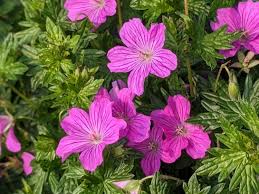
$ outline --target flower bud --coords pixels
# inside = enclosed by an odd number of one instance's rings
[[[228,88],[229,97],[233,100],[237,99],[239,96],[239,88],[237,79],[235,73],[231,71],[230,74]]]

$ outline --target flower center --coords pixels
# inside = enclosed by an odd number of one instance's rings
[[[181,136],[186,136],[188,131],[184,126],[185,125],[179,125],[176,129],[176,135]]]
[[[96,132],[95,131],[92,135],[91,133],[91,139],[92,143],[96,145],[101,143],[102,139],[102,137],[100,133]]]
[[[152,141],[150,142],[149,143],[148,148],[152,151],[157,151],[158,149],[158,144],[156,142]]]
[[[153,56],[153,52],[149,50],[145,51],[144,52],[142,51],[141,50],[139,54],[142,61],[149,63],[152,61]]]
[[[97,6],[99,8],[104,8],[105,4],[105,0],[96,0]]]

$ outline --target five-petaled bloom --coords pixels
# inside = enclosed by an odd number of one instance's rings
[[[58,146],[56,151],[57,155],[61,157],[63,162],[70,154],[74,153],[80,153],[80,159],[81,163],[86,170],[93,171],[103,162],[103,151],[107,144],[112,144],[117,142],[119,138],[119,134],[120,130],[126,127],[125,121],[112,117],[112,102],[105,98],[101,98],[95,100],[90,106],[88,113],[83,110],[79,108],[73,108],[69,110],[69,115],[64,118],[61,123],[61,127],[63,128],[67,135],[61,139]]]
[[[105,97],[109,99],[113,102],[112,108],[113,116],[119,119],[123,119],[127,124],[126,128],[121,130],[120,133],[120,138],[125,137],[130,141],[133,142],[140,142],[148,138],[149,134],[150,127],[151,121],[150,117],[136,112],[136,109],[134,104],[133,101],[134,96],[132,92],[127,88],[126,89],[126,84],[120,80],[112,82],[113,87],[110,91],[109,94],[106,89],[102,88],[98,93],[96,97],[96,98],[100,98]]]
[[[65,4],[64,6],[67,11],[68,9],[68,16],[71,21],[74,21],[81,20],[87,17],[95,26],[96,27],[100,26],[103,22],[104,24],[108,16],[112,16],[115,15],[116,11],[116,0],[66,0]]]
[[[144,83],[145,79],[150,73],[162,78],[164,78],[170,75],[171,71],[175,70],[177,66],[177,58],[175,54],[169,50],[163,48],[165,41],[165,25],[161,23],[159,24],[152,24],[150,29],[148,31],[139,18],[134,18],[124,24],[121,29],[119,34],[122,41],[126,46],[117,46],[113,48],[108,52],[107,56],[110,62],[108,66],[111,72],[130,72],[128,79],[128,87],[134,94],[138,95],[142,95],[144,90]]]
[[[134,143],[130,142],[129,141],[128,146],[133,148],[143,153],[144,155],[143,159],[141,161],[141,166],[146,176],[152,175],[156,172],[159,171],[161,163],[161,159],[163,159],[162,153],[162,149],[163,133],[162,129],[155,126],[150,130],[150,134],[149,138],[139,143]]]
[[[151,113],[151,119],[154,121],[155,125],[162,129],[163,129],[166,137],[162,144],[163,150],[163,155],[165,155],[163,161],[167,163],[171,163],[177,160],[181,156],[181,152],[184,148],[188,154],[194,159],[202,158],[205,157],[205,153],[210,147],[211,142],[209,137],[207,133],[203,131],[203,127],[199,125],[187,123],[186,120],[189,119],[191,106],[189,100],[179,94],[173,97],[169,97],[168,101],[168,105],[162,110],[156,110]]]
[[[0,156],[1,154],[1,136],[5,134],[7,131],[6,142],[6,148],[10,151],[15,153],[20,151],[21,149],[21,145],[19,141],[15,135],[14,131],[14,127],[13,120],[10,116],[2,115],[0,115]]]
[[[239,2],[237,8],[221,8],[217,10],[217,18],[216,22],[211,22],[211,26],[214,31],[223,26],[227,24],[227,32],[235,32],[239,31],[243,33],[239,40],[235,41],[232,49],[224,50],[219,51],[227,58],[234,56],[241,47],[243,47],[259,55],[259,2],[254,2],[251,0],[246,1],[248,2]]]
[[[31,154],[28,152],[23,152],[21,156],[21,157],[23,161],[23,168],[25,175],[29,175],[31,174],[33,169],[32,168],[31,164],[32,160],[34,160],[35,157]]]

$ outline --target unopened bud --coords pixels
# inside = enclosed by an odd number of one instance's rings
[[[228,87],[228,92],[231,99],[234,100],[238,98],[239,96],[239,88],[237,79],[234,73],[235,72],[230,72],[229,82]]]

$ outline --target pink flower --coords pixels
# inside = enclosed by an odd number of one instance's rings
[[[89,109],[89,113],[79,108],[73,108],[69,110],[69,115],[64,118],[61,123],[61,127],[63,128],[67,135],[61,139],[57,148],[56,154],[61,157],[63,162],[70,154],[75,153],[80,153],[80,159],[81,163],[86,170],[93,171],[103,162],[103,158],[102,154],[104,149],[107,145],[112,144],[118,141],[119,137],[119,132],[121,129],[126,127],[126,123],[122,120],[114,118],[112,115],[112,102],[105,98],[100,99],[96,99],[91,105]]]
[[[157,127],[153,127],[151,131],[150,130],[150,135],[148,139],[144,140],[145,141],[138,143],[134,143],[130,142],[129,141],[128,146],[133,148],[143,153],[144,155],[143,159],[141,161],[141,166],[146,176],[152,175],[156,172],[159,171],[161,163],[160,161],[162,158],[162,147],[161,149],[163,138],[163,133],[162,129]]]
[[[21,157],[23,161],[23,168],[24,172],[26,175],[30,175],[32,173],[32,169],[31,165],[32,159],[33,161],[35,157],[31,154],[28,152],[23,152]]]
[[[106,22],[106,20],[107,16],[111,16],[115,15],[116,11],[116,1],[114,0],[66,0],[65,4],[64,6],[67,11],[68,9],[68,16],[71,21],[75,21],[84,19],[84,18],[88,17],[91,22],[97,27]]]
[[[113,184],[120,188],[124,189],[130,184],[132,184],[132,182],[136,181],[134,180],[124,180],[126,181],[114,182]],[[138,194],[139,188],[139,187],[135,188],[129,188],[132,190],[128,192],[131,194]]]
[[[15,153],[20,151],[21,149],[21,145],[19,141],[16,137],[14,131],[13,124],[14,126],[13,121],[11,117],[4,115],[0,115],[0,155],[1,153],[1,136],[4,135],[5,132],[7,132],[6,143],[6,148],[10,151]]]
[[[125,137],[130,141],[133,142],[140,142],[148,138],[149,134],[150,127],[151,121],[150,117],[136,112],[136,109],[134,104],[133,101],[134,96],[132,92],[127,88],[123,88],[121,87],[126,87],[126,84],[120,80],[113,82],[113,87],[110,91],[109,94],[106,89],[102,88],[98,93],[96,98],[104,97],[110,99],[113,103],[112,108],[113,116],[119,119],[123,119],[127,124],[127,128],[121,129],[120,134],[120,138]]]
[[[251,0],[244,2],[239,2],[237,8],[222,8],[217,10],[217,18],[216,22],[211,22],[211,27],[214,31],[223,26],[227,24],[227,32],[234,32],[241,31],[243,34],[241,38],[233,43],[233,49],[223,50],[221,52],[226,58],[234,56],[241,47],[243,47],[257,54],[259,53],[259,2],[254,2]]]
[[[130,72],[128,79],[128,84],[129,88],[134,94],[138,95],[142,95],[144,90],[144,82],[146,77],[150,74],[152,74],[162,78],[164,78],[170,75],[171,71],[175,70],[177,66],[177,59],[175,54],[169,50],[163,48],[165,41],[165,27],[163,23],[157,24],[152,24],[150,30],[147,30],[139,18],[135,18],[127,22],[123,25],[120,31],[120,37],[122,41],[126,46],[117,46],[113,48],[108,52],[107,56],[110,61],[108,67],[111,72]]]
[[[209,137],[207,133],[203,131],[203,127],[195,124],[191,124],[186,122],[190,115],[190,111],[191,107],[190,102],[184,97],[180,95],[177,95],[173,97],[169,97],[168,101],[168,105],[162,110],[157,110],[152,112],[151,117],[155,124],[164,131],[166,138],[163,143],[163,161],[169,163],[176,161],[181,155],[181,152],[184,148],[188,154],[194,159],[202,158],[205,157],[205,153],[210,147],[211,142]]]

